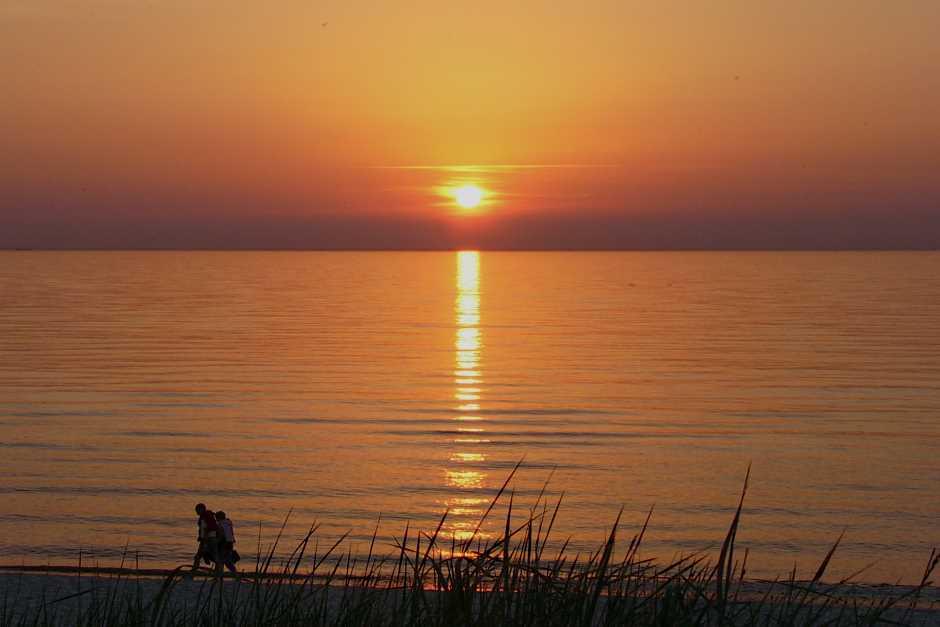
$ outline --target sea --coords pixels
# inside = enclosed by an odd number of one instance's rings
[[[557,513],[550,538],[573,555],[598,549],[620,516],[618,537],[627,541],[649,520],[639,554],[665,562],[686,554],[716,555],[744,493],[736,549],[753,577],[811,576],[840,535],[827,577],[874,583],[917,583],[940,532],[940,252],[232,252],[0,251],[0,565],[85,565],[167,567],[190,562],[195,548],[195,503],[224,511],[233,520],[244,565],[270,546],[284,525],[279,547],[288,552],[313,524],[320,553],[346,533],[343,547],[353,555],[373,551],[390,553],[407,528],[432,533],[441,521],[440,547],[471,538],[482,543],[530,516]]]

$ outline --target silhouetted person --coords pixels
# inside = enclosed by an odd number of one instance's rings
[[[219,527],[219,555],[220,559],[227,569],[233,573],[237,572],[235,564],[238,558],[237,554],[234,549],[235,539],[232,521],[227,517],[224,511],[219,511],[214,514]]]
[[[201,559],[214,562],[216,573],[221,573],[223,564],[219,556],[220,529],[214,514],[202,503],[195,505],[195,511],[198,516],[197,525],[198,533],[197,538],[199,543],[197,551],[194,557],[193,570],[197,569]]]

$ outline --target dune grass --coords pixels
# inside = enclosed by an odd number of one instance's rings
[[[641,625],[844,625],[917,624],[937,621],[937,613],[924,611],[923,595],[940,558],[935,550],[929,557],[920,583],[876,599],[845,593],[847,580],[825,584],[826,571],[840,541],[835,542],[810,580],[798,580],[795,571],[780,580],[756,582],[747,578],[747,551],[740,555],[735,544],[748,480],[716,560],[693,554],[664,564],[638,555],[650,519],[633,535],[622,539],[619,534],[620,516],[613,522],[603,544],[589,554],[571,555],[564,540],[549,552],[549,544],[562,500],[546,503],[544,487],[532,507],[522,514],[514,510],[513,495],[508,488],[517,464],[471,534],[461,541],[442,537],[447,512],[432,532],[405,530],[391,551],[381,552],[377,546],[377,526],[366,555],[357,559],[346,545],[346,536],[321,550],[314,525],[287,556],[278,553],[287,519],[268,550],[259,550],[254,570],[237,578],[200,575],[194,579],[184,566],[145,586],[136,577],[119,574],[92,583],[73,595],[24,603],[11,596],[0,599],[0,625],[231,626],[346,625],[546,625],[550,626]],[[500,534],[484,542],[479,532],[499,501],[508,506]]]

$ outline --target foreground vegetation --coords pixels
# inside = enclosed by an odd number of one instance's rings
[[[569,555],[566,542],[546,553],[561,501],[546,503],[543,491],[520,522],[514,522],[513,497],[506,491],[517,465],[473,531],[464,541],[442,539],[446,513],[432,534],[405,529],[391,556],[378,555],[375,534],[365,557],[357,559],[344,546],[345,536],[322,552],[317,549],[314,526],[288,556],[277,557],[282,530],[267,552],[259,552],[254,572],[237,578],[191,575],[182,567],[148,583],[119,573],[104,580],[96,579],[78,593],[49,599],[23,599],[8,591],[0,601],[0,625],[271,626],[306,625],[584,625],[824,625],[934,624],[938,614],[925,608],[924,596],[939,558],[935,550],[929,557],[920,585],[895,590],[891,597],[872,598],[847,593],[846,581],[823,583],[827,568],[839,542],[832,547],[810,580],[797,580],[795,571],[784,579],[759,583],[746,579],[748,553],[738,556],[735,544],[747,483],[716,560],[693,554],[666,564],[638,557],[646,525],[626,541],[618,538],[619,515],[602,546],[589,555]],[[499,537],[483,542],[479,531],[502,498],[508,509]]]

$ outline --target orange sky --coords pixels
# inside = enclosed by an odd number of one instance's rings
[[[940,36],[940,3],[927,0],[872,1],[718,2],[369,1],[125,0],[5,0],[0,6],[0,137],[0,246],[23,247],[506,247],[935,247],[940,245]],[[439,189],[471,178],[490,193],[484,209],[462,216]]]

